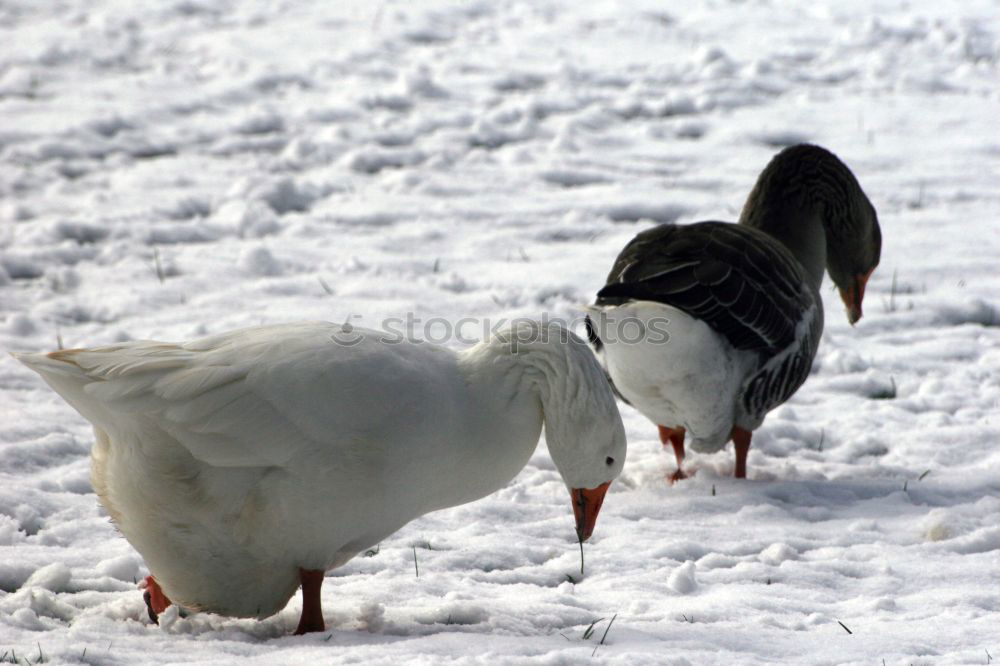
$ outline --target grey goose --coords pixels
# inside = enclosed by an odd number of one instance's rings
[[[839,289],[851,325],[861,318],[865,285],[880,260],[881,234],[875,210],[849,168],[831,152],[817,145],[799,144],[780,151],[763,170],[745,204],[738,224],[710,221],[684,225],[663,224],[639,233],[619,254],[586,320],[588,337],[618,395],[658,425],[661,442],[672,446],[679,466],[670,482],[685,478],[682,465],[686,435],[693,450],[706,453],[718,451],[732,438],[736,456],[734,476],[744,479],[752,432],[761,425],[766,414],[792,396],[809,374],[823,328],[823,308],[819,290],[825,269]]]

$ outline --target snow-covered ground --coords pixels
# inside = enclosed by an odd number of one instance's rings
[[[734,220],[758,172],[782,145],[807,139],[828,147],[848,162],[879,212],[885,241],[882,262],[869,287],[864,320],[851,329],[833,287],[824,287],[828,321],[813,375],[793,399],[771,415],[755,436],[747,482],[730,479],[733,451],[689,458],[698,472],[672,488],[663,479],[674,467],[646,419],[622,405],[630,446],[625,471],[608,495],[581,577],[568,496],[543,446],[509,488],[479,502],[426,516],[329,576],[323,593],[327,633],[294,638],[300,600],[264,622],[198,615],[151,625],[133,581],[146,573],[142,560],[109,524],[87,480],[91,431],[39,378],[10,359],[0,361],[0,659],[99,664],[321,663],[978,664],[1000,658],[1000,11],[993,0],[782,3],[697,0],[681,2],[284,2],[13,0],[0,3],[0,348],[40,350],[144,338],[177,340],[265,322],[323,318],[372,326],[409,312],[431,338],[466,315],[481,322],[462,330],[471,338],[501,318],[547,315],[571,320],[591,300],[622,244],[655,221]]]

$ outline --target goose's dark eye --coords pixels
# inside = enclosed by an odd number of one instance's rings
[[[614,464],[615,460],[614,458],[610,456],[606,458],[606,464],[607,466],[611,466]]]

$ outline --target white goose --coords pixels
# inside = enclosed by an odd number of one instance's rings
[[[281,610],[300,584],[303,590],[303,610],[296,634],[325,629],[319,595],[324,572],[343,564],[423,513],[476,500],[506,485],[526,463],[537,445],[543,424],[552,458],[571,492],[579,539],[590,537],[609,482],[621,472],[625,456],[625,433],[609,386],[585,342],[562,328],[525,323],[459,354],[433,344],[405,341],[382,333],[318,322],[249,328],[186,343],[132,342],[99,348],[16,355],[94,425],[96,443],[92,452],[92,485],[122,533],[145,559],[151,572],[146,595],[151,619],[173,602],[183,608],[241,617],[265,618]]]
[[[803,143],[778,153],[762,172],[743,209],[739,224],[704,222],[682,226],[665,224],[640,233],[620,252],[587,320],[588,336],[619,395],[658,425],[661,442],[672,444],[679,468],[670,481],[682,480],[685,434],[691,436],[691,448],[702,453],[718,451],[732,438],[736,452],[735,477],[744,478],[752,434],[770,410],[787,400],[808,377],[823,328],[823,309],[819,290],[825,268],[838,286],[852,324],[861,317],[865,285],[880,259],[881,235],[876,212],[848,167],[828,150]]]

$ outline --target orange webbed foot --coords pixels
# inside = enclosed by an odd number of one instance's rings
[[[144,583],[144,590],[143,597],[146,604],[148,616],[154,624],[159,624],[158,619],[159,614],[164,612],[172,603],[169,598],[165,595],[153,576],[151,575],[145,578]]]
[[[681,480],[689,478],[694,473],[690,474],[686,473],[682,468],[678,468],[675,472],[667,477],[670,484],[671,485]]]
[[[752,432],[738,427],[734,427],[731,433],[731,437],[734,444],[735,454],[735,460],[734,477],[743,479],[747,478],[746,473],[746,466],[748,453],[751,446]]]
[[[690,475],[684,472],[682,465],[683,460],[685,456],[684,443],[686,432],[685,428],[680,426],[672,428],[662,426],[658,426],[659,435],[661,442],[665,447],[669,444],[673,449],[677,463],[677,469],[673,474],[668,477],[668,482],[672,485],[678,481],[684,479],[689,478]]]
[[[308,570],[300,568],[299,572],[302,589],[303,607],[298,627],[293,634],[300,635],[311,632],[325,631],[325,624],[322,613],[321,600],[321,588],[324,578],[325,572],[318,570]]]

